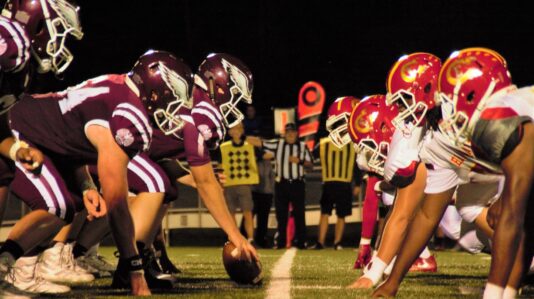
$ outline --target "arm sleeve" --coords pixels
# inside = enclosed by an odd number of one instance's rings
[[[276,151],[279,142],[277,139],[273,139],[271,140],[263,140],[262,142],[262,146],[263,150],[273,153]]]
[[[151,129],[147,128],[146,124],[135,115],[125,113],[124,110],[117,110],[112,113],[112,117],[109,123],[110,129],[117,143],[126,153],[131,158],[132,158],[139,153],[144,152],[148,150],[151,142]]]
[[[211,162],[208,147],[203,137],[194,125],[189,123],[186,123],[183,130],[184,138],[184,145],[186,157],[188,162],[190,166],[201,166]]]
[[[479,158],[498,164],[510,154],[520,142],[523,134],[522,129],[523,124],[532,120],[529,117],[515,116],[501,119],[479,119],[475,127],[472,138],[472,145],[475,155]],[[487,117],[488,113],[485,114]]]
[[[22,28],[19,24],[2,19],[0,22],[0,71],[4,72],[20,70],[28,61],[30,57],[30,44]]]

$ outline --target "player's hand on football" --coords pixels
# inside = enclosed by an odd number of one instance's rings
[[[234,241],[231,237],[230,240],[236,247],[238,251],[237,254],[242,260],[244,259],[250,262],[255,261],[259,261],[259,255],[258,255],[256,250],[252,244],[241,235],[239,233],[239,236]]]
[[[363,276],[359,278],[354,282],[351,285],[347,286],[347,288],[352,289],[368,289],[373,287],[373,282],[368,278],[364,276]]]
[[[91,221],[96,218],[99,218],[105,216],[107,212],[107,208],[104,200],[98,191],[93,189],[89,189],[84,192],[83,198],[84,204],[87,210],[88,214],[87,219]]]
[[[291,163],[297,164],[301,161],[300,160],[298,157],[294,156],[290,156],[289,158],[288,156],[288,161]]]
[[[39,150],[35,148],[31,147],[26,147],[28,148],[21,147],[16,153],[17,162],[18,160],[22,164],[25,169],[31,171],[35,171],[39,169],[43,163],[44,159],[43,153]]]

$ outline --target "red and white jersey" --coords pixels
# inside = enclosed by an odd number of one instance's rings
[[[534,86],[524,87],[517,90],[514,85],[494,93],[489,99],[486,106],[482,111],[474,127],[472,135],[472,147],[476,156],[480,158],[499,165],[505,157],[506,158],[520,142],[522,134],[521,125],[527,122],[534,122]]]
[[[215,107],[212,101],[204,90],[195,86],[193,89],[194,106],[191,111],[191,116],[193,119],[194,123],[204,140],[207,147],[212,150],[218,148],[220,143],[223,141],[226,134],[226,129],[223,121],[223,117],[218,107]]]
[[[139,97],[139,91],[133,82],[125,75],[104,75],[87,81],[59,93],[38,94],[30,96],[24,96],[9,112],[10,122],[12,130],[50,154],[81,161],[88,164],[95,163],[97,158],[97,152],[86,136],[86,131],[89,126],[96,125],[109,128],[117,144],[131,157],[148,150],[152,139],[152,130],[146,113]]]
[[[465,145],[461,148],[457,147],[443,134],[439,131],[430,131],[423,141],[420,153],[420,158],[427,168],[427,178],[426,182],[425,193],[430,194],[440,193],[460,185],[471,183],[480,184],[493,183],[497,184],[502,178],[502,172],[499,166],[476,158],[472,152],[469,145]]]
[[[405,187],[413,182],[418,164],[420,162],[419,153],[426,130],[424,127],[416,127],[411,133],[410,135],[406,135],[400,130],[396,130],[393,135],[390,145],[387,158],[385,163],[384,176],[385,180],[395,186],[401,188]]]

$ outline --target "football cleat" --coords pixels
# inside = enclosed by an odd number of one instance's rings
[[[115,267],[103,259],[103,257],[96,255],[97,256],[93,255],[89,256],[81,256],[75,259],[78,266],[84,269],[96,277],[101,278],[106,277],[110,277],[115,269]]]
[[[46,250],[42,253],[36,270],[41,277],[51,282],[57,283],[74,284],[91,282],[95,277],[75,264],[72,254],[71,248],[67,247],[63,255],[63,250],[66,244],[60,243],[56,243],[54,246]]]
[[[358,256],[354,264],[354,269],[361,269],[365,268],[366,265],[370,263],[372,256],[372,250],[370,244],[360,246],[358,253]]]
[[[19,290],[31,293],[46,294],[61,294],[70,292],[70,287],[50,282],[37,275],[35,270],[38,262],[38,256],[34,256],[32,257],[20,257],[10,269],[4,279],[6,282],[11,284]]]
[[[434,256],[430,256],[429,258],[422,258],[418,257],[412,265],[409,270],[409,272],[437,272],[437,264],[436,260]]]

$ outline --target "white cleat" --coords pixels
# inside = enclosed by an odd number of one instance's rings
[[[38,257],[20,257],[10,269],[4,279],[6,282],[11,284],[21,291],[40,294],[63,294],[71,291],[70,287],[53,283],[46,280],[38,276],[35,270],[38,262]]]
[[[57,283],[74,284],[90,282],[94,280],[94,276],[83,269],[76,265],[72,255],[72,246],[66,246],[61,243],[56,243],[54,246],[44,251],[41,255],[41,260],[37,268],[38,275],[49,281]]]

